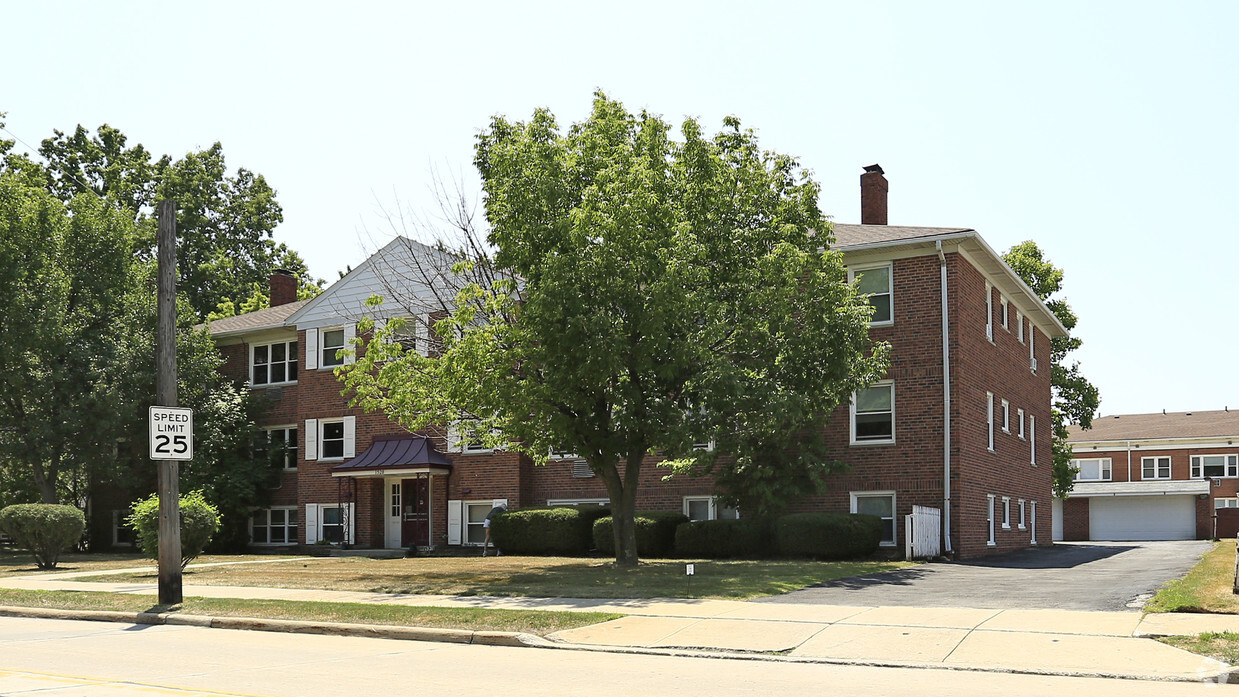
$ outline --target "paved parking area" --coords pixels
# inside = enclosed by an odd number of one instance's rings
[[[1161,541],[1153,542],[1086,542],[1066,543],[961,562],[925,564],[906,569],[837,580],[754,602],[820,603],[829,605],[1063,609],[1080,610],[1138,610],[1145,600],[1164,583],[1184,575],[1213,544],[1207,541]]]

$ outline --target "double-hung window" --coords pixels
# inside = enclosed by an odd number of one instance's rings
[[[858,269],[849,269],[850,280],[856,281],[858,292],[866,297],[867,301],[873,309],[870,321],[871,326],[885,326],[893,323],[893,300],[892,267],[889,263],[885,265]]]
[[[1198,455],[1191,457],[1191,478],[1195,479],[1206,478],[1232,478],[1239,477],[1239,455]]]
[[[995,448],[995,420],[994,397],[993,393],[986,392],[987,402],[987,448],[990,452],[994,452]]]
[[[273,508],[255,510],[251,515],[250,526],[250,536],[252,544],[261,545],[275,545],[296,544],[298,540],[298,512],[296,507],[273,507]]]
[[[1036,452],[1035,429],[1035,416],[1030,414],[1029,417],[1029,421],[1028,440],[1030,448],[1030,460],[1032,465],[1036,466]]]
[[[1168,456],[1159,456],[1155,457],[1142,457],[1142,479],[1146,480],[1157,479],[1169,479],[1171,476],[1171,458]]]
[[[355,456],[355,416],[347,416],[329,419],[305,419],[305,449],[302,456],[305,460],[310,461],[351,458]]]
[[[851,492],[851,513],[873,515],[881,519],[882,523],[882,531],[881,546],[894,546],[896,542],[895,513],[895,491],[876,491],[872,492]]]
[[[344,357],[338,354],[345,346],[345,333],[343,329],[331,329],[322,331],[321,338],[321,346],[322,354],[321,365],[325,367],[339,366],[344,364]]]
[[[251,351],[251,385],[255,387],[296,382],[298,375],[297,365],[298,343],[296,340],[253,345]]]
[[[1004,433],[1010,433],[1010,408],[1009,401],[1005,399],[1001,400],[1002,408],[1002,429]]]
[[[857,390],[854,394],[852,406],[852,443],[894,443],[894,384],[890,381],[884,381],[875,385]]]
[[[1002,529],[1010,529],[1011,525],[1011,513],[1010,498],[1003,496],[1002,501],[1003,512],[1002,525]]]
[[[294,427],[279,427],[267,429],[269,459],[273,466],[278,469],[292,470],[298,467],[298,429]]]
[[[1018,309],[1015,314],[1016,318],[1017,334],[1017,339],[1021,344],[1025,343],[1024,319],[1022,314]]]
[[[1010,331],[1009,322],[1009,305],[1008,301],[1005,297],[1000,295],[1000,321],[1003,328],[1009,332]]]
[[[1026,509],[1026,503],[1024,499],[1018,499],[1018,512],[1019,516],[1018,521],[1018,529],[1022,530],[1026,529],[1026,519],[1025,515]]]
[[[1110,458],[1092,458],[1090,459],[1078,459],[1072,460],[1072,466],[1077,470],[1074,481],[1079,482],[1112,481],[1112,462]]]
[[[993,546],[996,544],[995,535],[995,495],[987,494],[987,546]]]
[[[987,283],[985,288],[986,298],[985,296],[986,306],[986,336],[991,342],[994,340],[993,325],[993,290],[991,285]]]
[[[1025,413],[1022,408],[1017,410],[1018,430],[1018,437],[1021,439],[1025,439]]]
[[[684,496],[683,501],[683,513],[692,521],[724,519],[739,519],[739,514],[736,508],[721,506],[713,496]]]

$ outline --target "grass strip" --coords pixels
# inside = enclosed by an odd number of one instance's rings
[[[336,622],[485,631],[521,632],[542,635],[616,619],[623,616],[613,613],[420,607],[392,605],[187,597],[182,604],[173,606],[153,605],[150,596],[76,591],[39,591],[0,589],[0,605],[27,607],[134,612],[169,612],[190,615],[245,617],[326,622]]]
[[[1239,596],[1232,593],[1235,553],[1235,539],[1217,542],[1184,577],[1165,584],[1143,607],[1146,612],[1178,612],[1239,613]]]
[[[1160,642],[1200,655],[1210,657],[1231,665],[1239,665],[1239,633],[1226,632],[1218,633],[1202,633],[1197,636],[1174,636],[1157,638]]]

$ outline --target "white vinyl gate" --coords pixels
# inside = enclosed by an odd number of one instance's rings
[[[914,505],[912,513],[905,516],[906,525],[905,550],[907,559],[935,557],[941,555],[941,509],[930,507]]]

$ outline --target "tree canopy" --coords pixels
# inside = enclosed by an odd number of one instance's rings
[[[442,257],[463,280],[448,317],[435,324],[442,350],[425,357],[392,341],[396,323],[380,327],[355,364],[338,369],[357,404],[382,411],[411,430],[464,419],[473,439],[522,451],[541,464],[553,449],[576,453],[606,485],[613,512],[617,564],[637,564],[633,516],[639,480],[653,453],[665,453],[669,466],[691,464],[703,453],[693,445],[712,440],[733,445],[776,426],[775,438],[808,429],[860,386],[879,379],[886,369],[887,349],[868,340],[869,306],[848,283],[840,254],[828,250],[830,225],[817,208],[818,187],[791,157],[760,150],[755,134],[730,116],[719,133],[707,138],[696,120],[685,120],[677,140],[660,116],[628,113],[620,103],[597,93],[590,118],[562,132],[550,111],[538,110],[527,123],[496,116],[478,139],[475,161],[483,182],[491,255],[478,240]]]
[[[1075,471],[1071,464],[1073,457],[1071,447],[1067,442],[1069,424],[1075,424],[1084,429],[1089,429],[1100,402],[1099,390],[1082,374],[1078,362],[1069,362],[1068,354],[1082,345],[1082,340],[1070,334],[1065,337],[1051,339],[1051,368],[1053,431],[1052,439],[1054,459],[1054,491],[1056,496],[1066,499],[1073,486]],[[1076,326],[1078,319],[1064,298],[1055,297],[1062,289],[1064,272],[1050,262],[1035,242],[1026,241],[1012,247],[1003,255],[1004,259],[1041,299],[1070,333]]]

